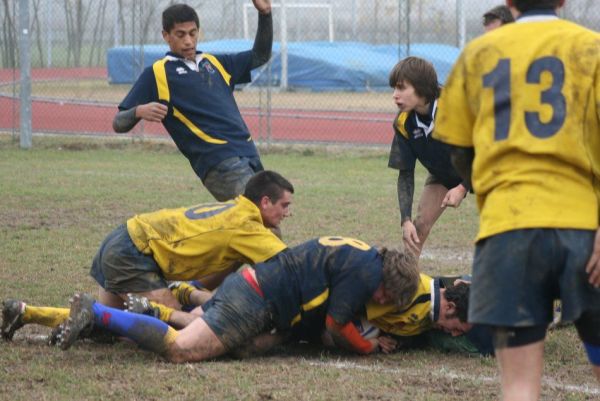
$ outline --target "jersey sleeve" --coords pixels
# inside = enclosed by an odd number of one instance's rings
[[[215,56],[231,76],[230,86],[233,88],[235,84],[241,84],[251,82],[251,73],[252,51],[239,52],[241,53],[216,55]]]
[[[394,130],[395,132],[389,155],[388,167],[399,170],[415,170],[416,158],[410,147],[406,138],[399,132],[394,125]]]
[[[363,310],[382,280],[382,273],[381,269],[374,270],[371,263],[365,263],[363,268],[350,274],[345,274],[336,280],[333,280],[330,290],[330,301],[327,310],[327,314],[333,318],[339,325],[344,325],[350,321],[362,310]]]
[[[274,234],[268,229],[263,226],[256,224],[248,224],[241,230],[232,236],[229,244],[230,248],[234,250],[244,259],[254,264],[262,262],[272,257],[288,247]]]
[[[465,62],[465,53],[463,52],[455,64],[447,81],[447,85],[443,89],[439,100],[435,123],[435,129],[432,134],[433,138],[445,143],[452,145],[464,147],[473,147],[472,133],[474,122],[474,116],[472,112],[468,101],[469,97],[467,90],[467,66]]]
[[[156,84],[152,67],[150,67],[145,69],[135,82],[131,89],[122,102],[118,106],[119,110],[128,110],[139,105],[158,100],[158,94]]]

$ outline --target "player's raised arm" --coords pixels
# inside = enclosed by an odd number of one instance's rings
[[[271,56],[273,37],[273,26],[270,1],[254,1],[255,6],[259,12],[257,31],[252,51],[252,63],[251,68],[256,68],[268,62]]]
[[[261,14],[270,14],[271,12],[271,1],[269,0],[252,0],[255,7]]]

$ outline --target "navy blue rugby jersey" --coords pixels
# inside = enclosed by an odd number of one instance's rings
[[[451,164],[449,149],[446,145],[432,137],[434,126],[435,111],[437,107],[437,100],[428,116],[419,116],[414,110],[410,112],[399,112],[393,124],[395,134],[392,144],[388,166],[395,169],[404,170],[413,170],[417,160],[434,176],[440,180],[449,190],[463,181]]]
[[[259,155],[233,95],[235,84],[250,82],[252,51],[234,54],[214,55],[199,52],[196,57],[198,71],[192,70],[182,59],[171,53],[144,70],[120,105],[119,110],[127,110],[136,106],[152,102],[160,102],[168,105],[169,111],[162,123],[181,152],[186,156],[197,175],[202,179],[211,168],[225,159],[238,156],[254,157]]]
[[[381,283],[383,274],[383,260],[377,250],[360,240],[342,237],[321,237],[283,251],[268,261],[255,266],[257,280],[267,300],[274,308],[275,326],[280,330],[286,330],[302,321],[314,319],[317,315],[323,319],[327,313],[339,324],[344,324],[350,321],[355,315],[364,310],[365,305]]]

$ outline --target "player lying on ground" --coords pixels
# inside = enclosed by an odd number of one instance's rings
[[[365,312],[360,319],[355,319],[359,332],[367,334],[369,338],[378,337],[381,349],[385,354],[403,349],[431,347],[445,351],[452,351],[473,354],[492,355],[493,349],[491,331],[484,327],[471,325],[467,321],[469,285],[466,281],[448,277],[434,278],[421,273],[418,290],[408,306],[401,307],[391,304],[379,304],[372,302],[367,303]],[[331,341],[324,335],[321,339],[318,332],[311,332],[304,326],[300,326],[295,333],[296,339],[314,342],[322,339],[325,345],[331,345]]]
[[[382,352],[391,352],[398,349],[431,347],[445,351],[454,351],[472,354],[493,355],[492,337],[490,328],[478,325],[473,326],[467,323],[468,297],[468,285],[457,285],[470,282],[470,276],[442,277],[434,278],[421,273],[419,288],[409,307],[400,309],[393,305],[381,305],[371,302],[367,304],[366,311],[353,320],[360,332],[367,331],[372,336],[374,332],[393,338],[392,342],[384,338],[380,343]],[[290,341],[307,341],[313,343],[322,343],[321,334],[325,328],[313,323],[295,325]],[[176,283],[178,298],[185,305],[202,303],[207,292],[189,283]],[[131,296],[127,302],[129,311],[151,315],[156,317],[164,316],[161,306],[142,297]],[[174,312],[166,322],[173,326],[190,324],[181,316],[184,312]],[[327,345],[332,343],[325,339],[323,343]],[[372,320],[368,321],[366,316],[370,316]]]
[[[294,189],[291,183],[277,173],[270,171],[263,171],[258,173],[249,181],[244,194],[229,202],[197,205],[192,207],[175,209],[166,209],[151,213],[136,215],[114,231],[105,239],[93,261],[90,273],[100,286],[98,301],[107,306],[122,308],[128,293],[137,293],[166,306],[165,313],[182,307],[168,287],[167,280],[179,280],[202,279],[205,285],[214,288],[221,282],[225,275],[236,270],[241,264],[263,262],[287,247],[269,228],[278,227],[281,221],[288,215]],[[68,315],[68,308],[39,308],[8,299],[4,305],[1,333],[3,338],[10,339],[18,328],[27,323],[37,323],[56,328]]]
[[[370,299],[378,303],[392,303],[405,306],[413,297],[418,285],[418,267],[414,256],[391,250],[377,250],[359,240],[340,237],[321,237],[282,252],[270,260],[228,276],[204,309],[204,314],[179,332],[158,319],[140,314],[134,314],[107,307],[82,294],[76,295],[72,302],[70,317],[65,326],[59,343],[63,349],[69,348],[82,330],[88,330],[91,325],[98,326],[133,340],[141,346],[165,356],[171,362],[199,361],[219,356],[251,342],[267,348],[281,341],[291,328],[305,319],[320,319],[337,344],[362,354],[369,354],[378,348],[378,340],[364,340],[358,333],[351,321]]]

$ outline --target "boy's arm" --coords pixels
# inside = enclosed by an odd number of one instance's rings
[[[273,31],[272,14],[269,10],[268,14],[259,13],[258,20],[258,27],[252,51],[252,57],[251,68],[253,69],[268,62],[271,56],[273,37]]]
[[[118,133],[122,133],[130,131],[141,119],[152,122],[161,122],[167,114],[168,108],[166,105],[156,102],[151,102],[146,104],[137,106],[127,110],[120,110],[115,116],[113,120],[113,130]]]
[[[412,221],[412,207],[414,191],[414,170],[400,170],[397,182],[397,191],[399,207],[401,218],[401,224],[403,224],[407,221]]]
[[[124,133],[130,131],[141,119],[136,117],[136,107],[126,110],[118,111],[113,120],[112,126],[114,131],[118,133]]]

